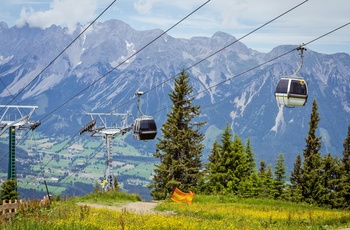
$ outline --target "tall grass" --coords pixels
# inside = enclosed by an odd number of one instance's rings
[[[350,227],[350,215],[347,211],[323,209],[304,204],[296,204],[272,200],[256,199],[239,199],[235,197],[223,196],[202,196],[196,194],[193,204],[189,205],[185,203],[175,203],[170,200],[163,201],[156,208],[158,212],[155,214],[137,214],[124,209],[120,211],[103,208],[93,208],[86,205],[78,206],[76,202],[80,202],[106,204],[115,204],[139,200],[138,195],[130,195],[117,192],[112,192],[104,193],[100,192],[91,194],[81,198],[75,198],[64,201],[57,202],[53,202],[49,208],[40,209],[33,211],[29,214],[18,214],[16,218],[0,226],[4,229],[98,229],[217,229],[336,229]]]
[[[74,201],[79,202],[92,203],[96,203],[106,205],[120,205],[121,203],[132,202],[141,201],[141,197],[137,194],[130,194],[114,190],[111,191],[107,192],[99,191],[88,194],[82,197],[76,197],[75,196]]]

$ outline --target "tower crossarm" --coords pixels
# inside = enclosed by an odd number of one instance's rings
[[[35,110],[39,107],[37,106],[30,106],[10,105],[0,105],[0,108],[4,108],[1,110],[3,111],[0,118],[0,128],[2,129],[0,133],[0,136],[5,132],[7,128],[12,127],[12,126],[18,128],[27,127],[31,127],[38,124],[38,122],[31,122],[30,119]]]

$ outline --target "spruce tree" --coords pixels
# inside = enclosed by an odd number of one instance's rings
[[[343,200],[339,200],[337,196],[338,194],[338,185],[340,180],[339,159],[337,158],[333,158],[329,152],[323,159],[322,174],[320,175],[322,186],[322,190],[321,190],[319,195],[320,197],[319,201],[319,205],[328,207],[333,208],[338,208],[342,206]]]
[[[220,165],[224,162],[222,162],[220,151],[220,144],[216,141],[215,141],[212,148],[211,153],[208,158],[209,162],[208,161],[208,166],[206,170],[206,180],[207,182],[204,190],[209,194],[217,194],[223,191],[225,182],[224,183],[226,169]]]
[[[339,186],[339,190],[338,199],[342,200],[343,208],[350,208],[350,126],[349,124],[347,135],[343,143],[343,151],[341,161],[341,173]]]
[[[16,189],[17,182],[14,180],[10,179],[5,181],[1,184],[0,194],[0,198],[1,202],[3,200],[9,201],[9,200],[13,201],[17,199],[18,199],[19,195]]]
[[[276,161],[274,175],[275,173],[275,178],[273,184],[273,196],[276,200],[277,199],[283,198],[283,194],[285,190],[286,169],[286,166],[284,162],[284,157],[283,153],[279,153],[278,157]]]
[[[210,187],[213,193],[223,193],[228,191],[229,185],[234,178],[233,169],[233,155],[234,149],[233,151],[232,136],[232,130],[228,124],[223,131],[220,139],[220,143],[214,142],[213,148],[211,153],[209,156],[209,168],[207,172],[208,176],[208,187]]]
[[[298,154],[296,160],[294,164],[293,171],[291,172],[290,183],[290,192],[291,200],[295,202],[299,202],[303,200],[302,193],[302,168],[301,170],[302,164],[302,159],[300,154]]]
[[[232,150],[233,152],[231,154],[232,158],[230,159],[225,159],[227,160],[225,161],[230,160],[231,164],[230,164],[229,168],[232,173],[232,179],[228,184],[228,191],[236,194],[238,190],[239,185],[242,180],[250,175],[250,162],[248,162],[248,156],[246,155],[245,148],[242,142],[242,141],[237,134],[236,134],[232,143]]]
[[[260,161],[260,166],[258,176],[260,177],[261,185],[260,183],[261,187],[260,190],[259,188],[260,194],[257,196],[265,198],[270,198],[272,197],[273,183],[273,176],[271,164],[267,166],[265,161]]]
[[[250,139],[249,137],[246,143],[246,147],[245,150],[247,157],[247,158],[249,169],[250,176],[255,170],[256,168],[256,165],[254,157],[254,153],[252,148],[250,144]]]
[[[200,132],[200,128],[206,123],[202,122],[196,123],[192,120],[200,115],[200,106],[193,105],[194,98],[189,96],[193,93],[193,89],[189,82],[189,76],[183,69],[181,73],[175,80],[174,87],[169,96],[172,103],[172,109],[167,115],[167,120],[163,125],[161,129],[162,133],[162,137],[156,147],[156,153],[153,155],[160,160],[160,164],[155,165],[153,183],[149,187],[151,190],[151,194],[154,199],[163,199],[171,194],[175,187],[186,192],[193,189],[197,186],[200,176],[200,171],[202,167],[201,157],[204,146],[202,142],[205,136]]]
[[[321,137],[316,137],[316,132],[320,118],[318,112],[318,106],[316,100],[314,100],[312,106],[312,112],[310,116],[309,129],[308,136],[309,137],[305,138],[306,146],[303,150],[304,160],[302,170],[302,195],[306,202],[311,203],[318,203],[320,198],[319,194],[322,190],[322,184],[320,178],[322,163],[321,155],[320,151],[321,147]]]
[[[271,168],[269,169],[270,166],[267,166],[266,162],[264,161],[260,161],[260,165],[258,175],[260,179],[261,183],[260,184],[261,188],[259,190],[260,194],[257,196],[267,198],[270,196],[270,191],[268,191],[272,188],[270,187],[272,179],[272,175]]]

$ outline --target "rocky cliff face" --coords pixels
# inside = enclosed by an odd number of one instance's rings
[[[171,104],[167,94],[173,85],[173,79],[183,68],[188,70],[194,90],[195,104],[201,105],[202,113],[200,119],[208,122],[203,131],[206,135],[206,154],[208,154],[213,142],[228,123],[233,129],[244,141],[249,137],[257,158],[273,164],[278,152],[283,152],[290,169],[297,154],[302,153],[309,126],[312,100],[317,99],[321,121],[319,125],[318,134],[322,136],[324,153],[341,154],[343,141],[346,135],[350,110],[350,55],[345,53],[326,55],[309,50],[305,52],[303,69],[298,73],[309,83],[309,100],[306,106],[290,109],[277,106],[274,96],[274,91],[280,77],[292,74],[298,68],[300,57],[296,51],[256,68],[259,65],[295,48],[295,46],[280,46],[267,53],[261,53],[250,49],[230,35],[219,32],[210,37],[196,37],[189,39],[176,39],[166,34],[145,48],[144,47],[163,32],[159,30],[137,31],[121,21],[111,20],[93,26],[46,69],[52,60],[78,35],[78,31],[71,35],[66,32],[66,28],[54,26],[44,30],[26,26],[22,28],[13,27],[9,28],[5,23],[0,23],[0,78],[3,84],[0,88],[0,103],[6,105],[16,94],[16,99],[11,103],[25,105],[36,105],[40,107],[35,113],[32,120],[42,120],[43,125],[37,129],[49,136],[73,136],[88,120],[84,113],[89,112],[130,111],[137,117],[137,102],[134,95],[137,90],[147,92],[142,98],[142,109],[144,113],[153,115],[160,129]],[[127,140],[141,149],[141,145],[132,141],[131,135]],[[153,150],[156,142],[146,144]],[[231,43],[233,44],[219,52],[222,48]]]

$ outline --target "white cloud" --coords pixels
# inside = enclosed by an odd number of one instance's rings
[[[274,0],[259,1],[255,0],[211,0],[207,4],[178,25],[169,32],[170,36],[187,38],[198,36],[204,36],[211,37],[216,31],[222,31],[237,37],[243,36],[286,11],[303,2],[303,0],[292,0],[288,1]],[[267,51],[278,45],[285,44],[294,44],[305,43],[350,21],[348,10],[350,6],[350,0],[338,0],[334,1],[324,0],[316,1],[308,1],[304,4],[243,39],[242,42],[247,44],[250,48],[254,49]],[[92,20],[98,15],[94,12],[101,12],[113,0],[32,0],[28,1],[22,0],[14,0],[1,4],[0,15],[0,20],[7,20],[14,15],[19,15],[18,6],[22,7],[21,17],[16,22],[16,26],[22,26],[26,23],[34,27],[48,28],[53,24],[68,27],[70,31],[74,30],[76,23],[83,24]],[[161,28],[159,29],[166,30],[197,8],[206,2],[206,0],[177,0],[173,1],[165,0],[119,0],[99,19],[102,21],[110,19],[120,19],[138,30]],[[315,45],[329,46],[329,50],[342,51],[349,52],[349,39],[350,25],[340,30],[315,42]],[[9,12],[16,5],[17,12],[7,16],[3,13]]]
[[[329,0],[308,1],[298,0],[283,1],[277,0],[266,0],[262,1],[252,0],[212,0],[169,32],[169,34],[175,37],[179,37],[188,38],[196,36],[205,36],[209,37],[218,31],[224,31],[238,38],[247,34],[285,12],[286,14],[270,23],[242,40],[243,43],[247,43],[251,48],[266,52],[279,45],[288,44],[296,44],[305,43],[338,27],[350,21],[348,10],[350,7],[350,1],[346,0],[329,1]],[[144,29],[159,28],[166,30],[195,9],[204,3],[207,0],[178,0],[174,1],[164,0],[134,0],[133,4],[136,14],[128,18],[132,21],[132,26],[137,29]],[[346,27],[313,43],[312,46],[319,45],[330,47],[326,52],[333,52],[341,50],[348,52],[349,42],[347,42],[350,26]],[[300,6],[292,10],[290,10],[299,4]],[[317,49],[324,49],[318,46]]]
[[[76,0],[73,2],[70,0],[54,0],[50,5],[50,9],[45,11],[35,11],[31,8],[22,8],[20,18],[16,22],[16,24],[19,28],[27,23],[32,27],[48,28],[53,24],[65,26],[69,29],[70,32],[73,32],[77,23],[83,23],[94,19],[94,15],[98,5],[98,0]]]

